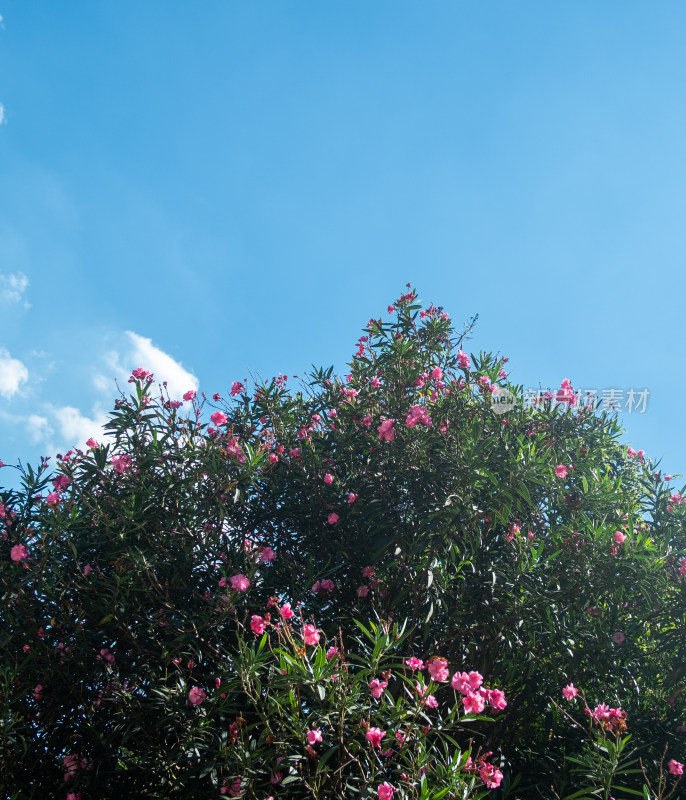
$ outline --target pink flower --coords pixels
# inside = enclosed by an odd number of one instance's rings
[[[330,485],[332,484],[334,479],[332,474],[328,473],[326,473],[323,479],[325,484]]]
[[[467,370],[471,369],[470,368],[470,360],[468,356],[462,351],[458,349],[457,357],[458,355],[458,361],[460,368]]]
[[[444,658],[434,657],[429,661],[427,666],[430,675],[432,679],[438,682],[447,682],[449,677],[448,663]]]
[[[360,585],[357,589],[357,595],[360,597],[367,597],[369,593],[369,586],[365,585]]]
[[[189,390],[183,394],[183,400],[187,402],[191,401],[197,397],[197,392],[193,390]]]
[[[117,474],[121,475],[127,472],[130,468],[132,464],[132,459],[130,455],[123,455],[119,456],[114,456],[112,459],[112,465],[114,470]]]
[[[436,380],[440,380],[443,376],[443,372],[441,368],[437,367],[435,367],[431,372],[431,376]]]
[[[269,563],[276,559],[276,553],[270,546],[260,547],[260,558],[263,563]]]
[[[294,612],[292,610],[290,602],[285,602],[280,609],[281,616],[286,620],[290,619],[294,616]]]
[[[28,552],[26,548],[23,544],[19,544],[12,547],[10,552],[10,556],[12,561],[17,562],[28,558]]]
[[[247,577],[241,574],[237,574],[230,578],[230,582],[233,589],[244,592],[249,588],[251,584]]]
[[[350,492],[347,496],[347,502],[350,504],[354,503],[358,498],[357,494]]]
[[[563,688],[562,692],[565,699],[569,701],[573,700],[578,693],[578,689],[574,686],[572,682],[570,684]]]
[[[97,449],[99,447],[99,443],[93,438],[92,437],[87,440],[86,444],[89,448],[93,449]]]
[[[470,671],[468,674],[468,681],[470,686],[473,691],[477,691],[483,682],[483,678],[481,674],[477,671]]]
[[[372,727],[365,733],[366,737],[374,747],[380,748],[382,739],[385,735],[385,731],[380,730],[378,727]]]
[[[255,634],[260,635],[264,632],[266,628],[267,622],[262,616],[253,614],[251,618],[251,622],[250,625],[251,629]]]
[[[414,405],[410,409],[406,417],[406,424],[407,428],[413,428],[420,422],[429,428],[433,424],[427,410],[424,406]]]
[[[133,370],[131,376],[133,379],[140,380],[147,379],[148,382],[152,381],[153,375],[149,372],[140,367]],[[128,382],[132,382],[131,377]]]
[[[485,705],[485,700],[481,694],[470,692],[465,696],[463,698],[463,703],[466,712],[470,714],[475,713],[477,714],[483,712]]]
[[[521,527],[516,524],[512,524],[509,529],[505,537],[508,542],[511,542],[515,537],[515,536],[521,532]]]
[[[339,648],[335,646],[330,646],[326,653],[326,657],[327,661],[330,660],[339,653]]]
[[[488,690],[487,699],[492,708],[496,710],[503,710],[507,705],[504,692],[497,689]]]
[[[385,419],[378,427],[379,439],[385,441],[391,442],[394,438],[395,432],[393,427],[395,423],[395,419]]]
[[[96,658],[99,661],[103,661],[111,665],[115,663],[115,656],[110,652],[108,648],[102,648]]]
[[[627,536],[623,533],[617,530],[614,534],[614,539],[617,544],[621,544],[626,540]]]
[[[210,419],[214,425],[219,426],[225,424],[228,420],[226,414],[220,411],[215,411],[210,417]]]
[[[313,585],[312,590],[315,593],[324,594],[329,593],[333,593],[335,589],[335,586],[332,580],[328,579],[322,579],[324,580],[319,580]]]
[[[33,691],[33,695],[36,700],[38,700],[42,699],[43,686],[40,684],[36,685],[36,686]]]
[[[684,775],[684,765],[681,763],[673,759],[668,762],[669,773],[673,775]]]
[[[392,800],[392,797],[395,790],[388,782],[384,782],[377,787],[378,800]]]
[[[560,478],[565,478],[568,472],[567,466],[560,464],[556,466],[554,471],[556,476]]]
[[[408,667],[413,670],[420,669],[424,669],[424,662],[421,660],[414,657],[409,657],[404,660],[404,664]]]
[[[626,725],[624,722],[627,716],[627,713],[618,708],[612,710],[607,704],[601,703],[592,711],[585,709],[585,713],[591,717],[593,722],[599,725],[604,729],[619,733],[626,729]]]
[[[202,688],[196,687],[192,687],[188,694],[188,701],[191,705],[196,706],[201,705],[206,698],[206,692]]]
[[[320,729],[314,729],[308,731],[306,735],[307,737],[308,744],[311,745],[322,742],[322,734]]]
[[[372,578],[374,575],[374,568],[369,565],[362,569],[362,576],[365,578]]]
[[[558,403],[568,403],[569,405],[573,405],[578,397],[575,394],[571,383],[568,379],[564,379],[561,384],[561,388],[557,392],[556,398]]]
[[[334,525],[338,522],[340,518],[338,514],[334,512],[330,514],[327,518],[327,520],[328,524],[333,525]]]
[[[626,637],[624,633],[620,631],[613,633],[612,639],[614,643],[618,645],[622,645],[626,641]]]
[[[61,497],[58,492],[54,492],[47,495],[45,502],[49,505],[55,506],[60,503]]]
[[[52,480],[52,482],[56,492],[62,491],[71,484],[71,479],[66,475],[59,475],[58,477]]]
[[[242,782],[240,778],[236,778],[227,788],[226,786],[219,790],[221,794],[228,794],[229,797],[239,797],[243,795]]]
[[[80,792],[71,792],[66,795],[66,800],[82,800],[82,793]]]
[[[388,681],[381,681],[375,677],[369,684],[370,689],[372,696],[376,699],[380,699],[385,689],[388,685]]]
[[[489,763],[485,762],[481,766],[479,772],[481,778],[487,788],[498,788],[502,782],[503,776],[502,772]]]
[[[303,627],[302,636],[303,640],[306,645],[315,645],[319,642],[320,636],[318,631],[314,625],[310,624],[304,624]]]
[[[80,769],[87,767],[88,763],[86,759],[81,759],[76,755],[66,755],[63,760],[63,764],[65,772],[64,775],[64,781],[67,782],[71,781]]]
[[[231,392],[231,396],[235,396],[246,390],[242,383],[235,381],[232,384]]]

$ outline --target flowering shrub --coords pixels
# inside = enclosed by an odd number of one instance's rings
[[[530,409],[520,403],[500,414],[491,400],[506,389],[521,400],[522,388],[508,383],[505,358],[465,353],[468,330],[456,333],[442,308],[420,308],[411,289],[365,328],[343,380],[322,369],[292,392],[284,375],[249,390],[242,381],[232,381],[228,401],[185,393],[184,401],[157,394],[153,376],[141,366],[131,376],[132,395],[120,397],[107,425],[108,440],[61,457],[53,474],[46,463],[24,470],[22,491],[0,490],[0,784],[7,797],[292,798],[475,798],[492,790],[520,799],[642,794],[666,797],[679,778],[686,730],[686,501],[644,453],[623,447],[616,419],[578,406],[571,380]],[[608,768],[600,756],[630,737],[641,763]],[[579,686],[599,701],[580,722],[571,711]]]

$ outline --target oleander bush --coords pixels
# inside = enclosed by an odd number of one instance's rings
[[[143,367],[133,371],[130,392],[117,399],[104,440],[22,472],[21,490],[0,489],[0,795],[6,798],[294,798],[413,798],[664,798],[677,795],[686,747],[686,540],[684,498],[643,452],[622,445],[617,418],[577,396],[570,382],[528,404],[522,387],[508,382],[506,358],[465,352],[470,325],[458,333],[441,307],[421,308],[411,289],[380,319],[369,320],[344,378],[318,369],[292,390],[285,375],[251,388],[234,381],[228,396],[170,398]]]

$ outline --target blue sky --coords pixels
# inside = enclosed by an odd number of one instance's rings
[[[686,4],[577,0],[573,3],[349,0],[345,3],[146,0],[63,4],[47,0],[0,0],[0,104],[0,458],[9,465],[66,449],[95,434],[116,394],[114,382],[138,365],[151,369],[179,393],[189,388],[226,393],[232,381],[249,375],[300,374],[314,364],[344,369],[361,328],[412,282],[423,300],[443,305],[457,322],[480,314],[470,347],[509,355],[513,381],[535,388],[558,386],[564,377],[580,388],[650,390],[646,413],[622,412],[627,441],[678,474],[686,465],[681,411],[686,394],[683,323],[686,247]]]

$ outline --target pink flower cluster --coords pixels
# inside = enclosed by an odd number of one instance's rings
[[[64,776],[64,781],[67,783],[74,779],[78,772],[82,770],[85,771],[91,769],[92,766],[90,760],[79,755],[68,755],[63,758]]]
[[[566,700],[571,701],[575,698],[579,690],[575,687],[573,683],[571,683],[564,687],[562,691],[563,695]]]
[[[564,379],[561,384],[561,388],[557,392],[557,403],[560,404],[566,403],[571,406],[576,403],[578,396],[574,392],[571,382],[568,379]]]
[[[112,459],[112,465],[116,473],[120,475],[125,474],[131,467],[132,463],[132,459],[130,455],[124,454],[125,455],[115,456]]]
[[[414,428],[419,422],[428,427],[431,426],[432,422],[431,418],[428,413],[426,407],[419,405],[413,405],[410,409],[406,417],[406,424],[407,428]]]
[[[329,579],[323,579],[316,581],[312,588],[312,592],[321,595],[331,594],[335,591],[335,586],[334,582]]]
[[[627,447],[627,454],[631,459],[635,459],[641,463],[645,463],[645,451],[641,450],[637,451],[630,447]]]
[[[471,366],[470,360],[467,354],[462,351],[458,349],[458,353],[457,354],[459,367],[464,370],[469,371]]]
[[[378,426],[379,440],[391,442],[395,438],[395,433],[394,429],[395,419],[386,419]]]
[[[456,672],[451,679],[451,686],[463,696],[464,709],[468,713],[482,713],[487,702],[495,710],[503,710],[507,705],[504,692],[498,689],[489,689],[482,686],[483,676],[477,671],[468,672]]]
[[[594,710],[585,709],[585,713],[590,716],[593,722],[603,728],[617,734],[622,733],[626,728],[626,721],[627,713],[618,708],[614,709],[603,703],[596,705]]]
[[[128,380],[129,383],[132,383],[137,380],[145,381],[149,383],[153,381],[153,374],[146,370],[140,367],[138,367],[132,371],[131,375]]]
[[[13,562],[19,562],[28,558],[28,552],[24,544],[19,544],[12,547],[10,553],[10,557]]]

